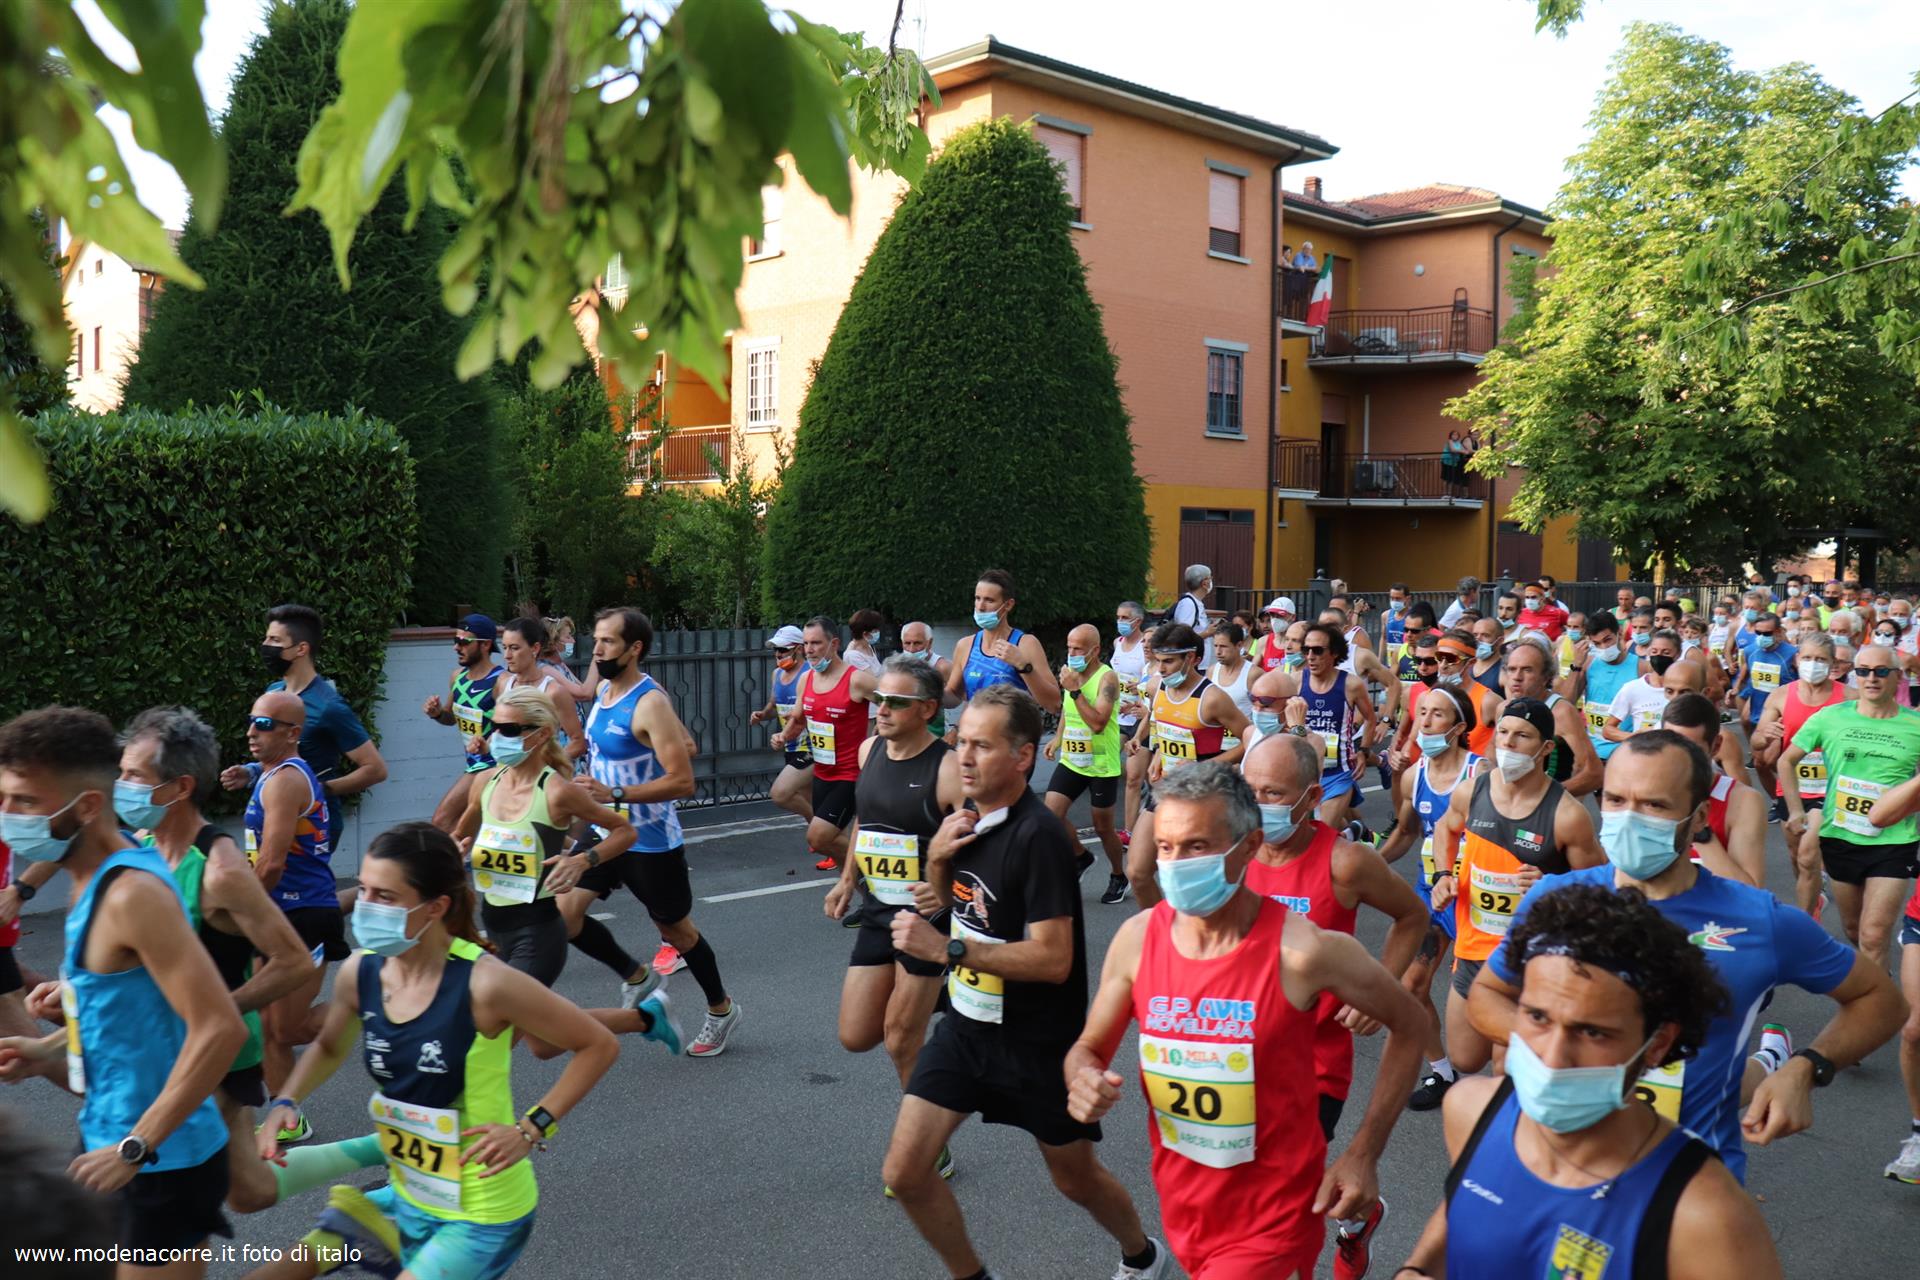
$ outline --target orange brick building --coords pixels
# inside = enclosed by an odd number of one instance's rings
[[[1167,94],[989,40],[927,60],[943,99],[923,120],[936,149],[954,132],[994,115],[1026,120],[1061,164],[1078,217],[1071,230],[1116,355],[1153,528],[1152,589],[1171,598],[1184,563],[1209,562],[1221,587],[1304,583],[1317,569],[1375,590],[1400,577],[1420,587],[1446,585],[1463,573],[1552,572],[1562,577],[1611,576],[1611,567],[1580,558],[1568,537],[1518,535],[1498,519],[1514,485],[1456,476],[1440,462],[1449,427],[1440,406],[1468,386],[1514,302],[1504,294],[1511,255],[1545,253],[1544,214],[1474,188],[1432,187],[1344,202],[1323,197],[1316,179],[1290,192],[1287,169],[1330,157],[1338,148],[1318,136]],[[895,177],[856,171],[852,217],[841,219],[788,169],[765,193],[766,230],[750,250],[739,297],[743,326],[730,336],[731,378],[724,395],[665,363],[622,413],[641,426],[663,411],[674,431],[641,472],[666,483],[706,483],[735,446],[770,470],[775,439],[792,440],[812,363],[823,354],[842,305],[905,186]],[[1333,314],[1323,333],[1304,324],[1312,273],[1279,268],[1283,245],[1297,252],[1306,241],[1333,260]],[[616,264],[605,286],[623,289]]]

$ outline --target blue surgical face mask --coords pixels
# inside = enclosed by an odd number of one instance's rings
[[[1540,1125],[1562,1135],[1590,1128],[1627,1104],[1627,1081],[1639,1074],[1633,1067],[1647,1047],[1644,1043],[1628,1062],[1607,1067],[1549,1068],[1533,1051],[1523,1036],[1516,1034],[1509,1039],[1505,1068],[1523,1113]]]
[[[1583,638],[1584,632],[1582,628],[1567,628],[1566,634],[1570,641],[1577,643]]]
[[[15,855],[27,861],[40,862],[57,862],[64,858],[78,833],[78,826],[71,835],[63,838],[51,835],[51,821],[72,808],[80,796],[76,796],[51,815],[0,813],[0,842],[7,844]]]
[[[1255,708],[1251,714],[1251,721],[1258,732],[1264,736],[1269,736],[1279,733],[1282,727],[1282,714],[1277,711]]]
[[[1479,642],[1476,646],[1476,657],[1483,660],[1492,657],[1494,652],[1494,645],[1489,642]]]
[[[1207,916],[1220,909],[1233,897],[1239,886],[1227,880],[1224,867],[1227,852],[1157,862],[1156,879],[1167,902],[1177,912],[1191,916]]]
[[[1267,843],[1277,845],[1284,844],[1294,833],[1297,827],[1297,818],[1294,812],[1294,806],[1271,804],[1260,804],[1263,837]]]
[[[866,634],[865,639],[870,647],[878,644],[882,634],[878,631],[872,631]]]
[[[998,611],[986,611],[976,610],[973,614],[973,619],[978,629],[984,630],[991,629],[999,623],[1000,615]]]
[[[1742,610],[1742,616],[1745,621],[1750,623],[1758,620],[1761,615],[1761,611],[1753,608],[1746,608]]]
[[[524,734],[520,737],[512,737],[503,735],[496,731],[489,738],[489,751],[496,762],[504,766],[511,767],[523,761],[529,753]]]
[[[1754,637],[1754,646],[1763,651],[1771,651],[1777,645],[1777,636],[1770,634],[1760,634],[1756,633]]]
[[[397,956],[411,949],[418,941],[418,936],[410,937],[405,933],[411,911],[427,904],[418,904],[413,909],[361,900],[356,903],[350,919],[355,942],[364,949],[385,957]]]
[[[123,779],[116,781],[113,794],[115,812],[135,830],[154,830],[164,817],[171,803],[154,803],[151,797],[154,786]]]
[[[574,650],[574,642],[570,640],[557,648],[557,655],[563,660],[572,657]]]
[[[830,657],[816,660],[810,658],[807,664],[811,670],[817,673],[825,673],[831,664],[832,660]]]
[[[1643,882],[1650,881],[1673,865],[1679,856],[1675,838],[1681,826],[1679,820],[1659,818],[1627,809],[1602,812],[1600,835],[1602,846],[1609,860],[1618,870],[1632,879]]]
[[[1652,637],[1652,632],[1640,632],[1633,635],[1633,643],[1636,648],[1643,648],[1650,644]]]
[[[1517,618],[1501,618],[1497,619],[1503,630],[1511,630],[1517,627]]]
[[[1068,655],[1066,661],[1068,668],[1076,672],[1081,672],[1086,669],[1088,662],[1087,656],[1082,655]]]
[[[1133,630],[1133,622],[1122,620],[1116,622],[1116,626],[1117,634],[1122,637],[1126,637],[1132,634]]]
[[[1186,682],[1189,672],[1183,668],[1169,673],[1163,673],[1161,679],[1162,685],[1169,689],[1176,689]]]
[[[1304,664],[1304,655],[1287,655],[1282,662],[1282,670],[1298,668]]]
[[[1451,741],[1449,733],[1428,733],[1422,732],[1417,734],[1417,743],[1422,754],[1430,758],[1446,752],[1449,748]]]
[[[1390,610],[1396,614],[1404,612],[1408,606],[1408,602],[1404,600],[1390,600],[1389,603]]]
[[[1537,611],[1541,606],[1542,600],[1537,597],[1527,597],[1524,601],[1524,606],[1527,611]]]

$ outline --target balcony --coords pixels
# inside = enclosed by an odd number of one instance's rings
[[[1310,506],[1441,508],[1480,509],[1487,498],[1487,478],[1465,472],[1465,456],[1439,453],[1423,454],[1363,454],[1332,453],[1322,455],[1317,494],[1307,499]]]
[[[1281,267],[1277,273],[1279,280],[1279,315],[1287,332],[1308,333],[1312,331],[1307,322],[1307,313],[1311,297],[1317,278],[1316,272]]]
[[[1458,304],[1400,310],[1357,310],[1333,311],[1307,362],[1311,368],[1470,368],[1479,365],[1494,343],[1492,312]]]
[[[1319,445],[1313,441],[1276,439],[1270,443],[1270,485],[1279,500],[1317,497],[1321,489],[1323,474]]]
[[[659,483],[664,485],[715,483],[723,481],[731,468],[732,428],[728,425],[671,429],[662,439],[650,430],[629,432],[626,436],[631,484]]]

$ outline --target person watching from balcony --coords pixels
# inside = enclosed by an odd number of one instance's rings
[[[1292,264],[1295,269],[1306,271],[1318,271],[1320,264],[1313,252],[1313,245],[1311,241],[1304,241],[1299,251],[1292,259]]]

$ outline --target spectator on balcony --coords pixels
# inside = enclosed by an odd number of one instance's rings
[[[1295,252],[1292,245],[1283,243],[1279,259],[1281,265],[1286,268],[1291,269]]]
[[[1292,257],[1291,264],[1295,269],[1305,271],[1318,272],[1320,264],[1313,251],[1313,245],[1311,241],[1304,241],[1299,251]]]
[[[1183,575],[1184,594],[1174,605],[1168,620],[1192,628],[1198,635],[1205,636],[1210,625],[1207,602],[1213,591],[1213,576],[1211,568],[1203,564],[1195,564],[1187,567]]]

